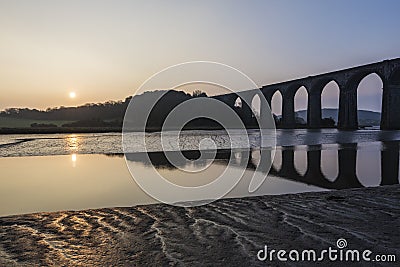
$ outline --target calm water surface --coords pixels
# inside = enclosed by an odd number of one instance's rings
[[[399,143],[395,140],[398,132],[360,131],[355,134],[345,133],[341,136],[333,131],[310,133],[315,135],[314,139],[321,140],[328,144],[319,144],[303,145],[304,139],[310,138],[304,131],[289,131],[289,134],[279,133],[281,146],[277,147],[272,167],[267,178],[260,188],[252,194],[248,193],[248,187],[251,176],[257,166],[264,163],[263,156],[271,152],[256,147],[257,134],[254,132],[252,147],[233,150],[220,150],[215,160],[206,158],[201,162],[196,161],[183,163],[187,169],[210,165],[204,172],[188,174],[170,165],[163,154],[156,149],[148,154],[139,151],[128,156],[127,163],[136,170],[145,175],[152,167],[144,163],[144,157],[148,155],[154,167],[167,179],[181,185],[190,186],[205,184],[211,181],[224,171],[232,154],[235,160],[229,166],[240,170],[243,166],[247,169],[240,183],[225,197],[241,197],[254,195],[279,194],[373,186],[399,183]],[[157,202],[143,192],[137,185],[129,174],[124,157],[120,152],[121,135],[115,134],[87,134],[83,135],[4,136],[0,136],[0,162],[1,176],[0,199],[0,216],[33,212],[137,205]],[[338,139],[362,139],[361,143],[329,144]],[[185,155],[188,159],[197,159],[198,151],[188,150]],[[388,141],[370,141],[383,135]],[[248,153],[252,154],[250,160],[244,156]]]

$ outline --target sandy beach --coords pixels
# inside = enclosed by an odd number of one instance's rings
[[[160,204],[125,208],[112,208],[78,211],[67,211],[0,217],[0,266],[170,266],[218,266],[223,265],[238,266],[249,265],[254,266],[279,265],[283,262],[262,262],[257,259],[257,252],[265,246],[276,249],[319,249],[331,246],[335,247],[337,239],[346,238],[349,249],[370,250],[374,253],[394,254],[398,259],[400,239],[398,234],[400,207],[400,185],[392,185],[373,188],[351,189],[336,191],[219,200],[206,206],[183,208]],[[343,266],[344,262],[327,262],[328,265]],[[299,266],[307,263],[287,262],[288,265]],[[386,262],[383,266],[391,266]]]

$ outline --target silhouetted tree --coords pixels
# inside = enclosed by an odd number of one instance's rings
[[[181,91],[170,90],[168,91],[158,91],[146,92],[142,94],[128,97],[123,101],[109,101],[102,103],[89,103],[76,107],[65,107],[63,106],[42,110],[23,108],[9,108],[0,112],[0,117],[36,120],[45,121],[73,121],[70,123],[65,123],[62,127],[122,127],[122,122],[127,108],[130,103],[135,107],[137,114],[133,119],[133,123],[135,123],[135,118],[142,118],[145,112],[149,111],[149,115],[146,121],[146,130],[160,130],[166,118],[171,111],[180,104],[190,99],[200,97],[208,97],[206,93],[196,89],[191,95]],[[203,128],[206,129],[219,129],[223,127],[213,120],[205,118],[196,118],[188,123],[186,127],[197,129]],[[257,123],[254,117],[248,115],[242,107],[233,107],[234,109],[247,127],[257,127]],[[33,127],[53,127],[53,125],[41,122],[40,124],[36,123],[31,125]],[[193,107],[194,114],[199,108],[202,109],[205,107]],[[177,127],[182,125],[176,125]]]
[[[207,94],[204,92],[200,90],[195,90],[194,92],[193,90],[192,97],[207,97]]]

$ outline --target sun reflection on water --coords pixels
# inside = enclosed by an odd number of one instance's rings
[[[72,134],[67,136],[66,141],[67,144],[66,145],[68,150],[72,152],[74,152],[78,150],[79,146],[80,139],[79,138],[76,134]]]
[[[71,152],[71,155],[72,167],[76,167],[77,155],[76,151],[77,152],[80,146],[80,138],[75,134],[70,134],[72,135],[68,135],[65,140],[66,140],[66,149]]]
[[[76,167],[77,155],[75,154],[71,154],[71,159],[73,168],[74,167]]]

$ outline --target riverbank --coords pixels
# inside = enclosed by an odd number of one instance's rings
[[[321,250],[330,247],[336,248],[336,241],[340,238],[347,239],[347,249],[371,250],[374,254],[395,254],[398,260],[400,254],[398,229],[400,225],[400,185],[353,189],[337,191],[220,200],[205,206],[190,208],[175,207],[161,204],[126,208],[109,208],[80,211],[68,211],[0,217],[0,266],[56,265],[61,266],[142,266],[153,265],[162,266],[178,264],[191,266],[228,265],[265,265],[270,263],[257,261],[257,252],[266,245],[271,249],[299,250],[304,249]],[[327,262],[328,264],[342,266],[343,262]],[[293,266],[303,265],[292,261]],[[275,257],[275,264],[279,263]]]
[[[21,128],[6,128],[2,127],[4,128],[0,128],[0,134],[8,135],[17,134],[68,134],[77,133],[75,134],[82,133],[122,133],[122,127],[51,127],[31,128],[27,127]]]

